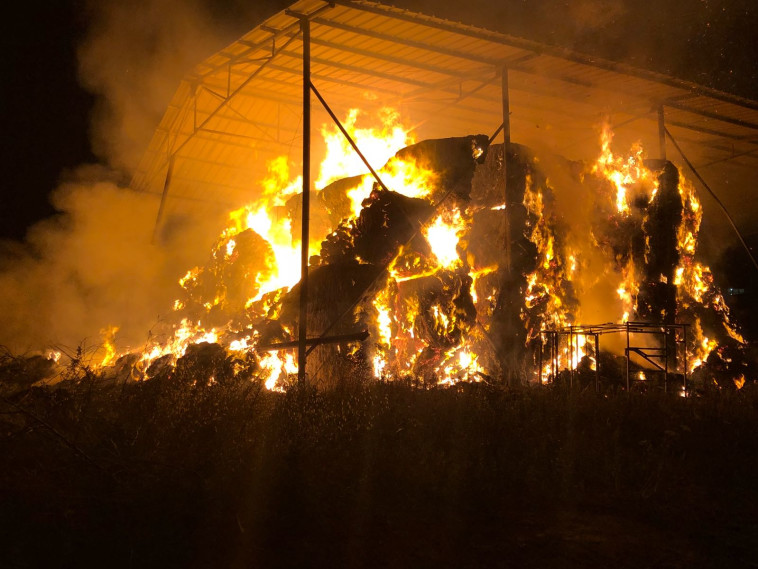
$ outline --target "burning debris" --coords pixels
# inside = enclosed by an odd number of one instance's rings
[[[601,313],[605,321],[689,326],[687,341],[672,331],[664,357],[667,369],[693,375],[701,384],[742,387],[748,372],[743,342],[708,268],[695,260],[702,209],[693,189],[672,163],[646,160],[640,145],[626,158],[612,154],[610,131],[604,131],[601,156],[592,165],[562,162],[575,188],[554,186],[549,168],[529,149],[517,144],[489,146],[484,134],[416,142],[401,127],[397,114],[388,112],[381,130],[356,129],[357,111],[346,122],[364,149],[380,148],[368,159],[385,161],[378,171],[381,183],[348,162],[353,153],[339,133],[323,130],[328,149],[313,201],[312,226],[326,237],[310,243],[308,338],[330,334],[346,341],[318,347],[308,362],[308,375],[316,384],[331,385],[360,376],[388,380],[408,380],[430,385],[506,377],[518,382],[555,381],[563,370],[596,370],[600,356],[594,343],[585,340],[559,351],[540,371],[538,364],[544,333],[579,325],[590,313],[590,299],[603,287],[615,289],[614,298],[604,298]],[[103,364],[128,369],[132,378],[184,377],[202,361],[209,372],[192,380],[204,385],[257,377],[270,389],[282,389],[288,375],[297,371],[293,348],[299,324],[299,257],[300,179],[292,180],[286,159],[273,160],[258,200],[230,214],[230,226],[222,232],[205,265],[191,269],[180,281],[182,294],[174,306],[178,324],[152,339],[140,355],[117,356],[111,331]],[[568,216],[561,204],[578,199],[570,192],[581,191],[589,216],[581,221]],[[656,374],[642,361],[638,377]],[[368,341],[355,340],[361,331],[368,331]],[[644,349],[661,348],[659,339]]]

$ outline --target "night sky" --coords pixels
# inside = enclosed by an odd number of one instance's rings
[[[86,30],[81,5],[75,1],[51,2],[33,1],[14,3],[14,19],[6,18],[0,40],[2,44],[2,149],[0,153],[2,177],[0,182],[3,200],[0,209],[0,237],[21,239],[28,225],[55,212],[46,196],[57,184],[64,171],[95,159],[90,150],[88,128],[90,111],[95,99],[80,87],[77,77],[76,46]]]
[[[395,1],[401,6],[538,40],[566,46],[670,74],[758,100],[758,44],[753,37],[758,26],[758,8],[753,0],[644,0],[636,3],[631,0],[514,0],[507,2],[486,2],[479,0],[447,6],[430,0]],[[78,77],[77,48],[87,35],[95,2],[89,6],[84,0],[30,1],[13,3],[14,17],[4,19],[2,35],[2,152],[2,206],[0,210],[0,238],[22,239],[29,225],[54,213],[48,194],[77,166],[97,161],[90,144],[90,123],[96,97],[82,87]],[[289,4],[283,1],[249,2],[226,0],[207,4],[210,25],[223,23],[230,42],[260,21],[260,18]],[[137,18],[141,7],[157,3],[147,0],[131,0]],[[157,4],[170,5],[170,0],[159,0]]]

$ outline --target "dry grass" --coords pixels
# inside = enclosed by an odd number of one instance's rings
[[[0,567],[445,567],[719,567],[749,567],[758,557],[755,475],[758,464],[758,395],[751,390],[687,400],[656,394],[611,395],[543,389],[513,391],[480,385],[444,390],[421,390],[399,385],[375,384],[326,392],[304,389],[273,395],[248,382],[197,388],[186,382],[160,380],[124,385],[89,374],[52,389],[33,388],[3,398],[0,409],[0,560]]]

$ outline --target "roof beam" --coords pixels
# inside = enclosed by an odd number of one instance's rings
[[[549,76],[525,65],[526,62],[539,56],[540,52],[536,51],[528,53],[523,53],[516,57],[500,59],[487,58],[464,53],[454,50],[432,45],[422,42],[400,38],[394,36],[341,23],[329,21],[322,18],[316,18],[315,22],[321,25],[332,27],[359,35],[363,35],[395,44],[405,45],[411,47],[440,54],[467,60],[490,66],[499,71],[505,63],[510,70],[560,81],[587,88],[600,89],[615,93],[624,93],[628,95],[626,91],[610,89],[606,87],[596,85],[580,79],[563,75]]]
[[[435,28],[461,35],[530,51],[536,54],[543,54],[585,65],[647,80],[754,110],[758,110],[758,102],[748,100],[734,95],[654,72],[635,68],[631,66],[591,56],[565,48],[540,43],[483,29],[411,13],[394,8],[378,5],[358,3],[351,0],[334,0],[334,4],[395,19]]]
[[[758,159],[756,155],[758,152],[758,147],[749,151],[738,153],[725,158],[720,159],[711,161],[707,163],[696,166],[699,169],[710,167],[721,163],[733,160],[739,158],[746,157]]]
[[[340,44],[314,37],[311,40],[312,45],[316,45],[370,58],[406,66],[411,68],[420,69],[460,79],[465,79],[478,78],[483,74],[492,71],[491,66],[487,64],[486,69],[466,72],[455,71],[448,68],[430,65],[372,51]]]
[[[287,35],[294,29],[299,30],[301,17],[313,18],[318,14],[326,10],[334,7],[334,3],[328,2],[310,14],[306,15],[297,15],[286,9],[284,13],[296,19],[290,24],[278,29],[270,26],[265,22],[257,28],[272,34],[269,38],[260,42],[252,42],[248,40],[242,39],[236,42],[249,48],[239,54],[229,55],[222,51],[217,54],[227,58],[227,61],[219,65],[211,66],[210,70],[197,75],[202,78],[260,50],[266,48],[271,44],[271,58],[275,55],[276,48],[275,44],[276,40],[283,35]]]
[[[244,45],[248,48],[240,53],[232,55],[221,51],[217,55],[228,58],[226,62],[213,66],[207,65],[210,69],[204,72],[196,73],[195,76],[202,80],[209,75],[232,65],[239,60],[270,46],[271,56],[272,58],[275,52],[275,41],[280,35],[284,35],[294,28],[299,28],[299,21],[280,30],[279,33],[273,33],[268,39],[256,43],[245,40],[239,40],[237,43]],[[203,61],[198,67],[206,65]]]
[[[715,120],[732,124],[745,128],[756,130],[758,130],[758,124],[743,120],[724,116],[719,114],[708,111],[696,109],[681,104],[677,102],[670,102],[664,101],[663,104],[668,107],[698,115]]]
[[[439,46],[434,46],[425,43],[403,38],[396,37],[389,34],[365,29],[342,23],[326,20],[322,18],[317,18],[313,20],[316,24],[354,33],[360,35],[382,40],[391,43],[424,50],[461,59],[495,67],[502,66],[502,61],[496,59],[484,57],[473,54],[468,54]]]
[[[403,83],[420,87],[425,87],[430,85],[426,82],[382,72],[379,72],[352,65],[340,63],[317,57],[311,56],[311,62],[329,67],[333,67],[338,69],[372,77],[376,77],[399,83]],[[283,51],[282,55],[293,57],[300,55],[290,51]]]
[[[314,79],[318,79],[322,81],[328,81],[337,84],[354,88],[365,92],[368,88],[366,85],[350,81],[316,73],[312,73],[311,75]],[[299,72],[290,68],[284,66],[272,64],[268,66],[272,69],[293,74],[299,75]],[[375,86],[370,88],[375,91],[392,95],[396,97],[399,96],[398,92],[394,90]],[[399,82],[402,81],[399,79],[393,79]]]
[[[700,133],[707,134],[735,141],[743,142],[751,144],[758,144],[758,139],[738,136],[721,131],[709,128],[686,123],[679,121],[667,119],[665,124],[668,124]]]

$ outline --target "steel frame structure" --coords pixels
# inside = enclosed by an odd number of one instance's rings
[[[683,346],[681,359],[682,395],[688,396],[687,346],[687,331],[688,325],[679,323],[669,324],[658,324],[646,322],[627,322],[620,324],[608,323],[596,325],[573,325],[540,332],[538,354],[539,384],[543,383],[544,354],[546,350],[552,367],[552,374],[554,378],[560,373],[559,367],[562,359],[578,360],[579,337],[592,338],[595,361],[595,390],[600,389],[600,337],[609,334],[621,334],[625,336],[624,356],[626,361],[625,380],[626,389],[628,392],[632,384],[630,369],[632,362],[632,354],[636,354],[654,368],[651,370],[663,373],[664,391],[668,391],[670,373],[676,373],[678,369],[669,367],[669,362],[678,362],[678,346]],[[635,345],[635,335],[651,338],[657,342],[658,346],[642,345]],[[570,385],[574,385],[575,367],[564,367],[569,373]],[[561,339],[565,339],[566,351],[561,355]]]
[[[515,86],[518,93],[540,93],[544,98],[546,90],[538,85],[555,81],[564,85],[566,91],[588,89],[624,97],[623,79],[649,91],[650,110],[636,117],[653,114],[657,123],[659,156],[666,160],[666,136],[679,148],[665,124],[711,137],[703,143],[721,149],[720,139],[752,145],[758,144],[758,103],[676,79],[554,47],[404,11],[361,0],[302,0],[255,29],[256,37],[268,34],[258,41],[243,39],[219,54],[188,78],[190,104],[177,104],[171,119],[156,132],[158,163],[145,168],[134,184],[147,191],[160,172],[165,172],[153,237],[157,240],[172,182],[177,179],[177,158],[194,161],[200,158],[183,151],[204,134],[238,139],[243,149],[246,141],[254,145],[279,140],[282,129],[296,137],[297,131],[279,123],[271,125],[230,106],[234,97],[252,97],[278,104],[300,105],[302,116],[302,220],[301,279],[298,332],[299,381],[304,383],[307,355],[315,346],[330,340],[321,336],[318,341],[307,338],[308,259],[311,175],[311,92],[316,97],[382,187],[386,187],[313,83],[315,79],[351,89],[369,88],[378,92],[393,93],[392,84],[411,86],[404,99],[417,102],[422,94],[442,93],[454,97],[443,105],[456,105],[469,96],[478,102],[465,111],[487,117],[497,116],[487,108],[495,101],[484,92],[500,76],[500,100],[503,140],[506,150],[511,138],[511,70],[534,80]],[[629,384],[628,362],[634,348],[628,342],[630,333],[658,334],[657,329],[686,330],[680,325],[627,324],[580,327],[542,332],[556,342],[565,335],[571,343],[576,335],[594,336],[597,350],[600,334],[625,332],[627,336],[627,388]],[[417,53],[444,58],[445,64],[431,63],[420,57],[391,55],[356,44],[351,46],[328,38],[312,37],[313,25],[333,32],[397,45]],[[374,15],[425,31],[419,36],[403,37],[360,23],[368,19],[332,17],[332,12]],[[504,260],[506,271],[511,271],[511,233],[506,191]],[[454,48],[433,39],[431,30],[455,37],[460,44],[466,38],[467,49]],[[214,126],[220,120],[224,124],[249,123],[257,129],[255,136]],[[332,55],[339,52],[367,62],[388,65],[389,70],[343,62]],[[248,92],[247,87],[258,78],[264,84],[278,85],[277,92]],[[537,62],[565,62],[565,69],[557,67],[547,76]],[[199,111],[199,101],[204,92],[218,103]],[[431,81],[408,75],[413,70],[445,78]],[[754,158],[753,149],[748,149],[710,164],[739,157]],[[299,75],[301,98],[299,102],[294,95],[295,84],[288,78]],[[328,51],[329,56],[312,56],[313,46]],[[300,54],[290,48],[299,38],[303,46]],[[463,84],[473,80],[480,84],[464,92]],[[721,103],[713,109],[703,105],[703,100]],[[186,133],[181,129],[191,113],[191,125]],[[503,52],[492,56],[492,46],[500,46]],[[706,121],[707,126],[687,118],[696,116]],[[302,65],[299,71],[291,64],[299,58]],[[677,113],[673,120],[665,115],[667,110]],[[322,72],[313,72],[312,64],[320,65]],[[508,176],[503,166],[503,190]],[[378,78],[389,83],[386,87],[376,83]],[[228,168],[242,169],[229,160]],[[587,79],[580,74],[582,68],[588,70]],[[457,69],[465,63],[476,68]],[[268,132],[276,128],[276,137]],[[713,128],[715,122],[724,128]]]

